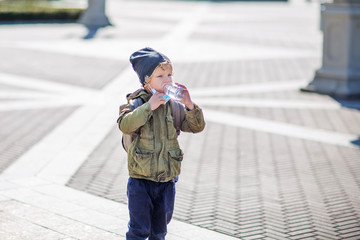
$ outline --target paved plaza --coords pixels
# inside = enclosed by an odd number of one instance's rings
[[[179,140],[185,154],[177,190],[174,218],[170,225],[166,240],[289,239],[360,240],[360,100],[339,100],[323,95],[301,92],[300,88],[307,85],[321,65],[322,37],[320,30],[320,4],[297,0],[286,2],[241,2],[141,1],[107,0],[107,12],[113,26],[99,30],[90,38],[87,29],[78,24],[0,24],[0,240],[92,239],[97,240],[125,239],[128,219],[126,187],[128,177],[126,155],[121,144],[121,134],[116,125],[119,105],[125,103],[125,95],[139,88],[139,82],[128,60],[131,53],[141,48],[148,46],[166,54],[174,63],[174,78],[188,87],[194,101],[203,108],[206,122],[206,129],[200,134],[181,133]]]

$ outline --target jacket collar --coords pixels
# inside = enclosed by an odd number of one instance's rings
[[[145,102],[146,102],[151,98],[152,94],[148,92],[143,88],[141,88],[132,93],[127,96],[127,99],[128,101],[132,99],[139,98],[139,97]]]

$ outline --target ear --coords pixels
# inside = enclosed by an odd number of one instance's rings
[[[147,74],[144,78],[145,82],[145,84],[149,83],[151,80],[151,75],[150,78]]]
[[[149,83],[145,83],[144,87],[147,92],[151,93],[151,87]]]

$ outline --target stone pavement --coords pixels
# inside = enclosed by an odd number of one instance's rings
[[[360,239],[360,152],[359,148],[360,120],[360,101],[337,101],[327,96],[299,92],[299,88],[307,84],[321,63],[321,48],[322,36],[319,30],[319,4],[294,1],[287,3],[124,1],[108,0],[108,15],[115,26],[99,30],[93,39],[84,39],[87,30],[76,24],[48,24],[0,25],[0,184],[0,239],[124,239],[128,220],[126,192],[127,172],[126,156],[121,146],[121,135],[116,126],[118,106],[125,101],[125,94],[138,88],[138,81],[127,59],[131,53],[145,46],[151,46],[169,56],[174,62],[176,80],[188,86],[195,102],[203,107],[207,125],[203,133],[194,135],[184,133],[180,135],[180,142],[185,153],[180,180],[177,184],[176,208],[167,239],[171,240],[194,239]]]

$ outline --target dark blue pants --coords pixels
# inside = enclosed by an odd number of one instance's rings
[[[127,190],[129,214],[130,214],[129,229],[126,235],[126,240],[144,240],[148,238],[151,240],[164,240],[167,232],[167,225],[171,220],[174,208],[175,192],[175,183],[171,181],[164,183],[160,183],[147,180],[131,178],[131,176],[128,181]]]

